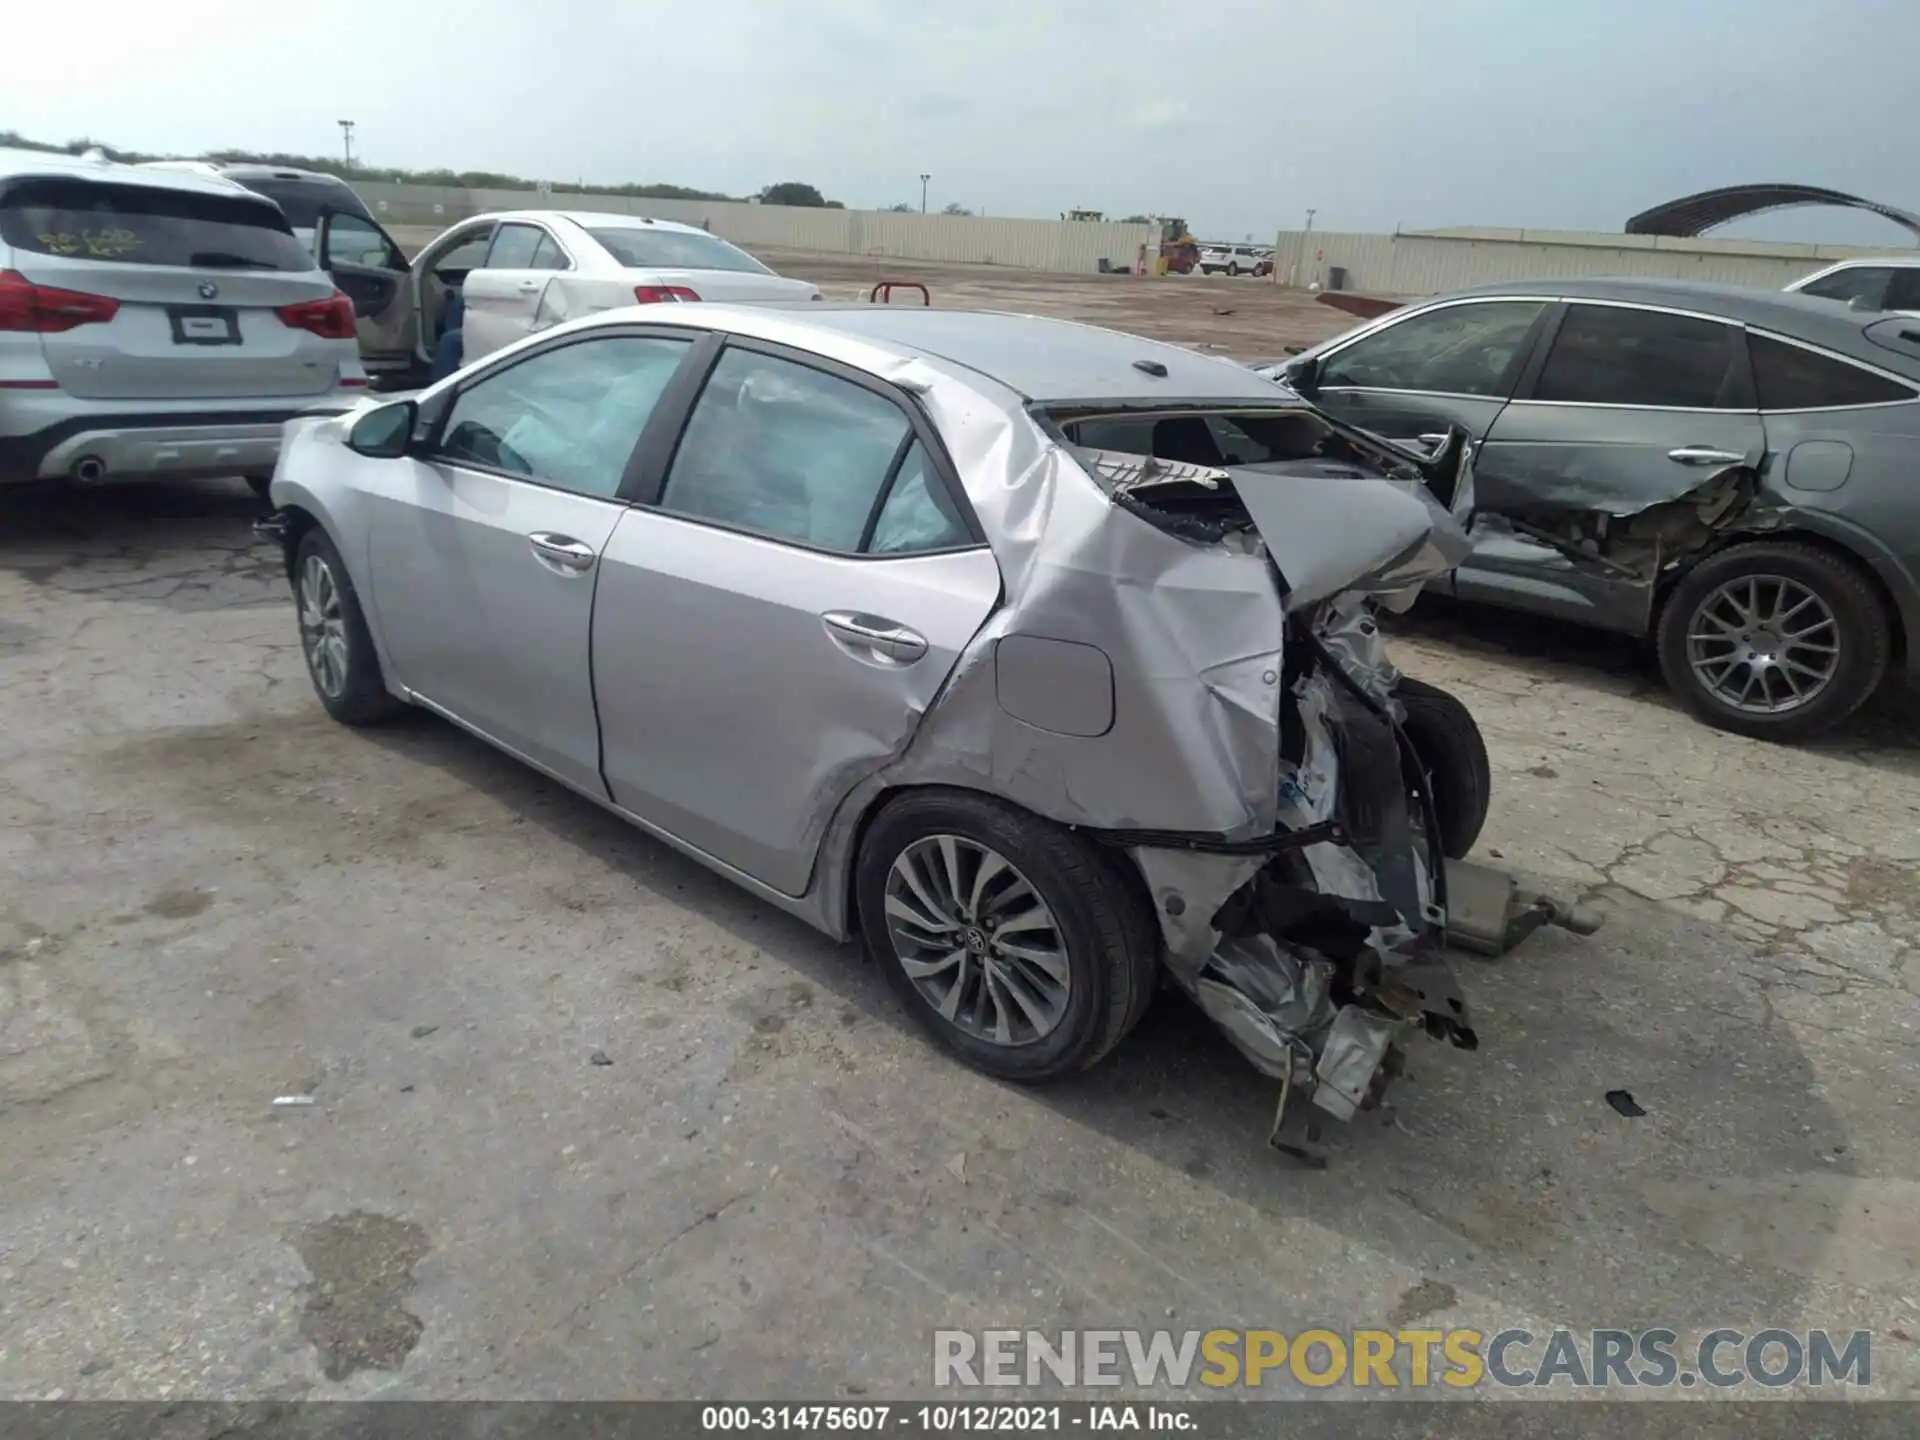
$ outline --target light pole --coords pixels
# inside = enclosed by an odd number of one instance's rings
[[[1304,272],[1308,267],[1313,221],[1317,209],[1309,207],[1306,211],[1305,228],[1303,232],[1302,249],[1299,270]],[[1317,265],[1314,272],[1317,279]]]
[[[922,201],[921,212],[924,216],[927,212],[927,187],[931,174],[923,172],[919,176],[922,183]]]
[[[337,122],[342,131],[345,157],[346,164],[351,167],[353,160],[352,145],[355,122],[349,119],[342,119]]]

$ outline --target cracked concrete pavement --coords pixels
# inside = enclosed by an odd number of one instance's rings
[[[1915,1395],[1920,1369],[1920,1113],[1913,1058],[1920,1035],[1920,757],[1911,692],[1890,692],[1840,734],[1796,750],[1716,734],[1680,714],[1632,645],[1511,617],[1423,606],[1395,647],[1404,669],[1461,693],[1487,730],[1496,782],[1481,856],[1600,899],[1608,922],[1592,939],[1545,931],[1503,961],[1460,961],[1483,1041],[1478,1054],[1420,1045],[1388,1111],[1337,1134],[1329,1171],[1299,1172],[1263,1147],[1274,1096],[1185,1003],[1168,995],[1109,1063],[1075,1082],[1033,1092],[992,1083],[941,1058],[909,1026],[871,967],[449,727],[421,716],[365,734],[328,724],[307,688],[276,557],[249,536],[256,505],[238,482],[0,498],[0,1395],[103,1397],[925,1396],[934,1328],[1425,1324],[1476,1327],[1869,1328],[1877,1395]],[[1602,1097],[1626,1088],[1647,1114],[1623,1118]]]

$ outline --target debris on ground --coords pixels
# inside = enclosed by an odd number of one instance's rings
[[[589,1061],[593,1066],[611,1066],[613,1062],[610,1056],[603,1049],[596,1049],[590,1054]]]
[[[273,1107],[309,1107],[315,1104],[314,1096],[307,1094],[294,1094],[275,1097],[271,1102]]]
[[[1607,1091],[1604,1097],[1607,1103],[1621,1116],[1629,1118],[1636,1118],[1644,1116],[1648,1113],[1640,1106],[1629,1091],[1621,1089]]]
[[[422,1024],[414,1026],[410,1032],[413,1039],[424,1039],[437,1031],[440,1027],[436,1024]]]
[[[961,1152],[952,1157],[946,1164],[946,1169],[964,1184],[966,1180],[965,1169],[966,1153]]]

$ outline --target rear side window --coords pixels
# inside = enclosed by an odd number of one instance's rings
[[[792,362],[743,350],[727,350],[715,367],[688,422],[663,490],[661,508],[808,547],[842,553],[912,553],[968,543],[966,528],[898,405],[862,385]]]
[[[686,268],[761,274],[774,273],[749,255],[719,238],[706,233],[638,227],[593,227],[588,232],[621,266],[632,268]]]
[[[316,267],[311,253],[293,234],[278,208],[264,199],[235,195],[206,194],[63,178],[28,179],[11,186],[0,200],[0,235],[16,250],[68,259],[146,265],[301,272]]]
[[[534,269],[536,256],[542,241],[547,238],[544,231],[534,226],[519,224],[503,224],[496,231],[483,268],[494,270],[503,269],[511,270]]]
[[[1915,389],[1844,361],[1767,336],[1752,333],[1750,341],[1759,406],[1764,410],[1814,409],[1883,404],[1914,399]]]
[[[1607,306],[1573,305],[1568,311],[1535,390],[1534,399],[1569,403],[1692,409],[1745,409],[1741,371],[1736,367],[1738,330],[1728,324],[1665,312]]]
[[[1858,299],[1877,309],[1884,304],[1887,290],[1894,273],[1890,267],[1852,267],[1837,271],[1805,286],[1798,292],[1808,296],[1846,303]]]

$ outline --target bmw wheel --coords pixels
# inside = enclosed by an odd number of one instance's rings
[[[991,799],[962,791],[932,789],[908,792],[888,803],[868,828],[856,867],[856,898],[866,945],[913,1016],[940,1044],[976,1068],[1002,1078],[1036,1082],[1084,1069],[1105,1056],[1140,1020],[1157,980],[1158,937],[1154,917],[1113,856],[1058,826]]]

